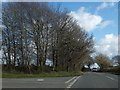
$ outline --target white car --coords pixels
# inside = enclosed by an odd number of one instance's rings
[[[97,68],[93,68],[90,70],[95,71],[99,71],[99,69]]]

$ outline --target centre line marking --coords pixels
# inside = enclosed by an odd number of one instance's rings
[[[77,77],[74,77],[65,82],[66,83],[68,83],[72,81],[72,80],[76,78]]]
[[[79,76],[75,79],[74,80],[74,81],[70,83],[67,87],[67,88],[71,88],[76,81],[81,77]]]

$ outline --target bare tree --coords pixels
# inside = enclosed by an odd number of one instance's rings
[[[96,61],[101,67],[101,69],[107,68],[112,65],[111,64],[111,63],[108,57],[102,54],[100,54],[95,57]]]
[[[53,62],[53,69],[57,71],[71,71],[80,70],[80,66],[83,61],[86,60],[93,51],[93,37],[91,34],[90,36],[81,28],[76,23],[76,21],[72,21],[74,20],[67,14],[69,12],[60,9],[60,7],[53,7],[51,6],[47,3],[26,3],[20,2],[22,3],[4,3],[3,14],[3,23],[6,27],[3,31],[3,36],[4,56],[7,63],[11,68],[13,65],[15,70],[16,65],[18,66],[20,71],[27,72],[31,73],[32,67],[31,65],[33,64],[37,67],[36,71],[39,73],[45,71],[46,65],[46,60],[49,59]]]

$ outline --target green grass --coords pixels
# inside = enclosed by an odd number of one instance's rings
[[[111,73],[111,74],[120,75],[120,66],[118,66],[109,68],[103,70],[102,72]]]
[[[2,78],[2,74],[0,72],[0,78]]]
[[[63,77],[76,76],[84,74],[81,72],[49,72],[51,73],[46,73],[34,74],[30,74],[16,73],[2,73],[2,78],[33,78],[46,77]]]
[[[120,75],[120,72],[111,72],[111,74]]]

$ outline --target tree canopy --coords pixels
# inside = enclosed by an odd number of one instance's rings
[[[95,58],[96,62],[100,65],[101,69],[107,68],[112,65],[111,64],[109,57],[107,57],[107,56],[102,54],[98,54]]]
[[[2,36],[3,42],[2,49],[4,53],[2,60],[4,66],[5,63],[6,69],[4,70],[16,70],[16,67],[18,67],[17,70],[21,72],[25,72],[29,73],[36,72],[38,73],[46,70],[46,60],[48,59],[52,61],[53,62],[52,69],[58,71],[72,71],[79,70],[80,68],[81,63],[89,57],[89,56],[93,51],[93,47],[94,43],[93,40],[93,36],[84,31],[81,27],[77,25],[76,21],[75,21],[69,16],[67,11],[61,11],[59,7],[54,7],[49,5],[49,3],[42,3],[44,2],[39,3],[33,2],[35,3],[25,2],[14,2],[10,3],[3,3],[2,14],[3,25],[6,27],[2,29]]]

